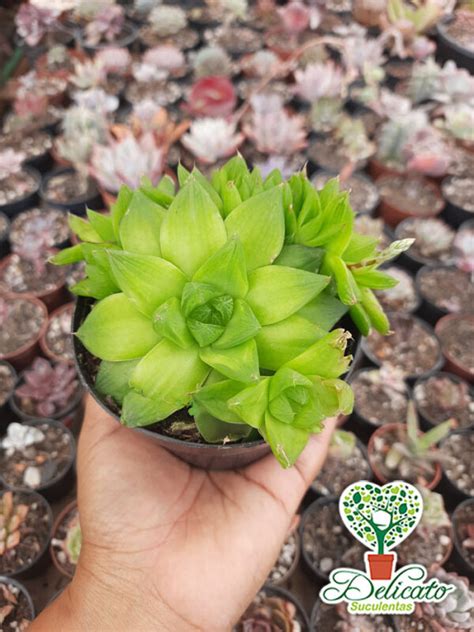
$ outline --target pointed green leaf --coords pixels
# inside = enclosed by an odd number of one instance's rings
[[[181,304],[183,312],[186,317],[189,317],[197,307],[204,305],[213,299],[222,295],[222,292],[213,286],[205,283],[189,282],[184,286],[182,293],[182,299]]]
[[[178,180],[180,187],[183,187],[189,177],[191,172],[183,166],[181,162],[179,162],[177,169],[177,174]]]
[[[350,334],[341,329],[338,329],[331,332],[319,340],[304,352],[287,363],[286,366],[306,376],[316,375],[327,378],[335,378],[346,372],[353,357],[344,355],[347,344]]]
[[[216,341],[213,345],[215,349],[224,349],[236,346],[255,337],[261,327],[259,323],[248,304],[241,299],[234,300],[234,308],[232,316],[224,332]]]
[[[340,414],[351,414],[354,402],[354,395],[351,386],[340,379],[322,379],[318,377],[312,377],[314,391],[316,398],[318,411],[320,411],[322,419]]]
[[[311,301],[300,310],[299,309],[298,315],[302,316],[325,331],[329,331],[342,317],[346,313],[348,309],[338,298],[332,295],[329,289],[320,293],[316,298]]]
[[[112,397],[118,404],[122,404],[124,398],[130,390],[129,381],[132,372],[140,360],[136,359],[131,361],[117,362],[102,361],[97,374],[95,383],[95,387],[98,393]]]
[[[122,291],[130,300],[134,302],[137,308],[146,315],[151,317],[154,311],[169,298],[174,296],[179,297],[185,285],[186,280],[182,272],[169,262],[161,258],[148,255],[142,255],[121,251],[108,251],[112,273],[118,285]]]
[[[292,244],[284,246],[280,254],[275,261],[275,264],[289,267],[302,269],[311,272],[318,272],[324,256],[324,250],[305,246],[298,244]]]
[[[223,208],[223,202],[221,198],[207,178],[201,173],[197,167],[194,167],[192,173],[199,185],[203,188],[212,200],[221,213]]]
[[[417,439],[417,444],[418,450],[422,453],[432,448],[444,438],[448,435],[451,430],[453,425],[451,420],[447,420],[431,429],[427,432]]]
[[[91,223],[90,223],[83,218],[73,213],[68,213],[68,223],[69,227],[74,234],[82,241],[93,243],[99,243],[103,240],[96,230],[92,227]]]
[[[284,468],[288,468],[294,464],[306,445],[310,435],[308,431],[297,428],[290,424],[279,422],[267,412],[265,422],[265,433],[273,453],[279,462]]]
[[[239,192],[234,182],[228,180],[222,188],[221,193],[223,204],[223,214],[224,218],[228,216],[232,211],[242,203],[242,200]]]
[[[92,264],[87,264],[85,270],[87,277],[76,284],[71,288],[71,292],[77,296],[84,296],[94,298],[99,300],[116,293],[121,292],[114,281],[107,272],[102,267]]]
[[[131,386],[140,393],[162,404],[165,408],[169,405],[176,410],[185,406],[190,402],[192,394],[196,391],[206,378],[210,369],[200,360],[197,346],[183,349],[167,339],[163,339],[142,359],[133,372],[130,381]]]
[[[227,239],[225,227],[218,209],[204,189],[198,183],[195,178],[191,176],[175,198],[162,222],[160,240],[163,257],[173,263],[190,278],[201,265],[223,246]]]
[[[371,330],[371,322],[363,306],[359,303],[352,306],[349,310],[349,314],[354,324],[355,324],[362,336],[367,337]]]
[[[176,186],[173,178],[168,175],[164,175],[160,180],[157,187],[158,190],[170,196],[170,197],[174,197],[176,190]]]
[[[113,228],[114,228],[115,240],[118,241],[120,237],[119,234],[119,229],[121,221],[127,210],[133,194],[132,190],[123,184],[120,189],[115,203],[111,205],[111,213]]]
[[[242,423],[241,418],[229,408],[227,402],[245,388],[245,384],[232,380],[224,380],[208,386],[207,384],[196,393],[193,398],[193,402],[221,421],[232,423]],[[194,413],[194,409],[190,412]]]
[[[87,208],[86,210],[89,221],[93,229],[101,237],[101,241],[110,242],[115,242],[115,235],[111,216]]]
[[[357,284],[350,270],[345,262],[340,257],[327,252],[324,259],[323,271],[332,275],[335,280],[339,297],[342,302],[347,305],[355,305],[361,297]]]
[[[344,261],[351,263],[356,263],[373,256],[376,252],[377,246],[379,242],[378,238],[363,234],[353,233],[348,246],[343,254]]]
[[[288,317],[300,309],[324,289],[330,281],[329,277],[324,276],[297,269],[284,266],[266,266],[253,271],[249,276],[250,287],[246,299],[255,314],[262,325],[267,325],[278,322]]]
[[[77,335],[86,348],[94,355],[103,360],[116,361],[129,360],[141,357],[156,345],[160,336],[154,331],[151,320],[142,315],[124,294],[114,294],[104,299],[95,305],[78,331]]]
[[[128,209],[121,222],[120,229],[120,239],[123,249],[135,253],[140,254],[161,256],[160,237],[161,225],[166,211],[160,206],[151,200],[142,191],[138,190],[133,193]]]
[[[381,305],[371,289],[365,287],[360,288],[361,294],[361,303],[373,327],[383,335],[387,335],[390,330],[390,323]]]
[[[148,177],[143,177],[140,186],[139,190],[152,201],[166,209],[169,207],[173,200],[174,194],[170,195],[168,192],[168,186],[160,187],[161,182],[155,188]]]
[[[231,239],[219,250],[208,259],[197,271],[193,277],[193,282],[199,282],[212,285],[220,290],[224,293],[236,297],[243,297],[247,294],[248,288],[248,281],[243,247],[239,239]]]
[[[173,296],[160,306],[153,315],[153,321],[155,329],[162,337],[165,337],[182,348],[187,348],[195,344],[194,340],[189,331],[183,314],[181,310],[180,300]]]
[[[264,326],[258,333],[256,338],[260,367],[269,370],[276,370],[284,364],[304,351],[315,342],[328,332],[301,316],[294,314],[288,318],[272,325]]]
[[[74,246],[64,249],[58,252],[49,258],[49,262],[58,265],[70,265],[78,262],[83,260],[84,258],[81,244],[79,244]]]
[[[353,268],[352,271],[354,278],[359,286],[363,286],[378,290],[382,290],[395,287],[399,282],[397,279],[384,272],[370,268]]]
[[[248,387],[241,391],[227,402],[230,409],[236,413],[241,419],[254,428],[260,429],[264,425],[265,414],[268,404],[268,396],[269,378],[261,378],[257,384]]]
[[[200,356],[203,362],[204,362],[227,377],[231,379],[246,383],[254,381],[259,378],[259,369],[257,349],[256,344],[253,339],[239,345],[228,349],[217,349],[213,347],[207,347],[200,350]]]
[[[153,424],[166,418],[181,408],[179,404],[166,402],[160,399],[156,400],[146,397],[135,391],[130,391],[125,395],[122,406],[121,423],[130,428],[141,427]]]
[[[282,197],[282,192],[279,186],[256,196],[236,207],[226,219],[225,224],[229,238],[239,236],[243,246],[248,270],[271,264],[278,256],[283,246],[285,231]]]
[[[387,248],[366,260],[362,262],[365,266],[374,265],[378,266],[392,259],[397,257],[404,252],[408,250],[415,241],[416,239],[408,238],[401,240],[395,241],[388,246]]]
[[[202,437],[209,443],[216,443],[225,444],[231,441],[237,441],[247,437],[253,429],[246,424],[238,423],[226,423],[214,417],[205,411],[197,411],[194,415],[196,425]]]

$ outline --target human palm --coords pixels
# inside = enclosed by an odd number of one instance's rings
[[[334,420],[327,421],[325,431],[310,442],[295,467],[284,471],[272,455],[240,470],[208,471],[194,468],[175,457],[147,436],[120,426],[89,397],[79,448],[78,467],[78,498],[83,536],[83,546],[75,579],[69,590],[69,601],[89,603],[102,602],[103,617],[100,630],[132,630],[127,614],[121,614],[125,604],[130,603],[134,614],[133,632],[158,630],[222,632],[230,629],[264,582],[277,556],[305,490],[322,465]]]

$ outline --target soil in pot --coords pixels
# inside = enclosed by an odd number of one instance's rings
[[[50,540],[52,514],[49,506],[43,498],[35,493],[19,491],[6,490],[0,493],[0,516],[7,527],[0,539],[0,575],[16,575],[32,567],[42,556]]]
[[[6,178],[0,180],[0,208],[18,202],[23,199],[33,195],[39,188],[39,182],[36,172],[25,170],[18,172],[20,173],[13,174]]]
[[[444,469],[444,473],[451,483],[466,496],[474,496],[474,462],[473,458],[474,450],[474,432],[466,433],[454,433],[447,437],[442,444],[442,451],[445,458]]]
[[[176,103],[183,95],[183,88],[177,83],[172,81],[166,82],[162,81],[142,82],[135,81],[129,83],[125,92],[125,97],[127,101],[133,105],[137,105],[144,100],[151,100],[156,104],[164,107]]]
[[[469,213],[474,213],[474,200],[472,195],[472,191],[474,187],[474,177],[452,177],[443,181],[442,188],[443,195],[447,202]]]
[[[383,336],[374,330],[363,342],[363,347],[370,359],[379,365],[389,365],[400,370],[407,377],[418,377],[426,374],[438,367],[441,361],[439,343],[431,328],[422,321],[411,316],[402,314],[390,314],[390,320],[393,333],[387,336]]]
[[[34,258],[28,259],[16,253],[11,254],[4,265],[0,266],[0,291],[15,294],[31,294],[40,297],[57,289],[64,285],[65,279],[65,270],[46,261],[50,253],[44,252],[39,252],[34,254]]]
[[[300,545],[299,535],[297,531],[295,531],[288,536],[281,549],[279,556],[272,569],[267,579],[267,583],[279,585],[287,581],[295,569],[298,562]]]
[[[0,441],[0,465],[1,477],[4,483],[14,488],[34,490],[48,487],[65,476],[71,466],[75,453],[74,441],[71,434],[62,424],[45,420],[37,422],[13,423],[8,426],[6,436]]]
[[[82,539],[77,505],[74,501],[73,505],[68,505],[60,515],[54,527],[51,542],[51,555],[55,564],[61,572],[66,576],[72,578],[75,572],[80,552]]]
[[[370,236],[379,239],[379,243],[378,247],[381,249],[388,247],[391,240],[386,232],[383,220],[377,218],[373,218],[366,214],[361,214],[354,219],[354,227],[357,232],[361,234]]]
[[[0,297],[0,359],[10,359],[14,363],[15,359],[14,357],[15,353],[23,350],[29,345],[34,346],[46,326],[47,316],[47,311],[43,304],[38,301],[20,298],[10,298]]]
[[[311,489],[319,495],[338,497],[347,486],[359,480],[369,480],[372,476],[369,464],[361,444],[357,440],[355,434],[344,431],[336,431],[332,437],[328,455],[321,471],[311,485]]]
[[[454,317],[450,316],[446,317],[439,321],[439,325],[436,330],[440,341],[443,353],[450,363],[459,368],[459,372],[472,380],[474,379],[474,317],[460,314]]]
[[[473,23],[473,19],[469,17],[470,11],[458,11],[454,13],[453,19],[448,21],[447,24],[443,25],[443,32],[453,41],[459,46],[474,55],[474,45],[472,35]]]
[[[16,380],[16,373],[13,368],[9,363],[0,360],[0,412],[3,406],[7,403],[13,390]]]
[[[318,602],[313,614],[311,622],[313,632],[357,631],[364,632],[394,632],[395,629],[390,617],[382,615],[352,615],[348,612],[346,604],[342,603],[336,606]]]
[[[395,287],[376,292],[377,298],[382,305],[385,311],[395,312],[412,313],[416,310],[420,302],[413,277],[408,273],[400,268],[391,266],[383,270],[399,281]]]
[[[247,27],[241,26],[233,26],[229,28],[222,25],[215,29],[209,29],[204,32],[204,38],[209,45],[223,47],[231,56],[239,56],[244,54],[253,53],[263,48],[263,37],[259,32]]]
[[[455,238],[455,233],[451,227],[441,220],[437,219],[429,219],[411,218],[404,221],[397,227],[396,234],[397,239],[414,238],[415,242],[405,256],[414,259],[422,264],[434,265],[439,263],[444,264],[448,264],[452,262],[453,258],[453,242]]]
[[[339,513],[338,503],[336,499],[326,502],[317,501],[308,507],[304,515],[301,526],[302,550],[306,561],[317,575],[327,578],[332,570],[339,567],[348,567],[364,570],[364,547],[346,530]]]
[[[423,218],[432,217],[440,213],[444,205],[439,189],[435,184],[421,177],[402,175],[398,176],[383,176],[376,181],[382,201],[381,214],[389,225],[395,226],[406,217],[413,217]]]
[[[86,178],[81,178],[75,171],[65,170],[54,174],[49,177],[44,184],[42,191],[42,196],[46,203],[50,203],[54,205],[59,206],[78,203],[82,201],[86,201],[97,196],[97,189],[95,183],[90,177]]]
[[[436,425],[452,418],[459,428],[465,428],[474,424],[474,394],[466,382],[459,377],[441,372],[418,381],[415,385],[413,392],[414,400],[420,415],[431,425]]]
[[[460,553],[467,563],[474,569],[474,500],[468,500],[459,505],[453,516],[453,524],[458,548]]]
[[[72,317],[75,304],[71,303],[60,308],[51,314],[46,331],[41,340],[42,351],[52,360],[57,361],[74,362],[74,355],[72,341]]]
[[[17,582],[6,577],[0,577],[0,624],[5,631],[9,630],[17,632],[26,632],[34,616],[33,604],[30,597],[23,586]]]
[[[153,48],[157,46],[167,45],[171,45],[181,50],[188,50],[196,47],[200,39],[199,33],[195,30],[191,28],[184,28],[172,35],[160,37],[158,34],[153,31],[151,27],[145,26],[140,30],[140,42],[147,48]]]
[[[25,154],[25,161],[30,161],[43,155],[50,151],[52,147],[52,138],[47,134],[37,130],[36,132],[25,134],[18,133],[10,136],[0,136],[0,146],[5,147],[9,147]]]
[[[310,161],[321,168],[330,172],[339,174],[342,170],[350,161],[342,144],[336,139],[330,136],[324,138],[318,139],[310,144],[307,151],[307,155]],[[358,170],[364,168],[364,161],[355,164],[354,170]]]
[[[469,275],[460,270],[450,267],[426,267],[421,270],[417,277],[417,283],[419,291],[423,299],[432,304],[442,312],[467,312],[474,311],[474,285],[470,279]]]
[[[309,630],[306,614],[290,593],[285,590],[274,588],[270,586],[264,586],[248,607],[234,628],[232,632],[246,632],[256,630],[268,630],[272,632],[309,632]]]
[[[467,150],[459,146],[454,146],[450,148],[451,156],[451,161],[448,170],[448,174],[461,177],[466,176],[470,176],[474,171],[474,153]]]
[[[364,369],[356,373],[351,381],[351,385],[354,391],[355,399],[354,410],[359,417],[373,426],[378,426],[389,423],[399,423],[406,418],[409,396],[408,389],[401,373],[388,367],[380,369]]]
[[[379,201],[379,196],[377,188],[368,177],[361,174],[356,173],[340,182],[341,190],[346,190],[350,192],[350,203],[353,209],[357,214],[370,213],[375,209]],[[317,189],[323,188],[327,181],[337,175],[326,172],[319,172],[312,178],[312,182]]]
[[[51,208],[47,209],[39,208],[35,208],[21,213],[12,221],[10,232],[10,240],[13,250],[21,249],[22,245],[26,242],[31,240],[40,241],[42,247],[49,248],[63,244],[69,239],[69,230],[67,214],[61,210]]]

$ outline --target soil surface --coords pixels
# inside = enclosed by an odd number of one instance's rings
[[[456,512],[456,518],[454,526],[458,537],[458,540],[462,548],[463,554],[472,567],[474,567],[474,502],[466,503],[466,504]]]
[[[452,544],[451,528],[445,525],[428,528],[420,524],[410,536],[399,545],[397,546],[398,564],[400,566],[412,563],[416,560],[416,563],[424,566],[430,571],[434,571],[442,564],[445,557],[450,551]]]
[[[5,356],[19,349],[28,343],[33,341],[37,338],[45,319],[45,315],[38,305],[25,299],[17,298],[15,299],[0,299],[0,310],[5,313],[0,330],[0,356]]]
[[[472,36],[474,25],[474,18],[469,15],[471,11],[463,11],[459,13],[455,13],[455,17],[452,22],[447,25],[444,30],[449,37],[457,42],[462,47],[474,53],[474,44]]]
[[[440,219],[432,218],[423,219],[417,218],[407,219],[398,226],[396,233],[397,239],[412,238],[416,239],[408,252],[408,256],[411,255],[429,264],[441,263],[446,264],[452,263],[453,255],[453,243],[455,236],[453,229]]]
[[[23,171],[19,173],[11,175],[7,178],[0,180],[0,206],[4,206],[22,199],[34,193],[38,189],[39,184],[35,177],[30,173],[26,171]]]
[[[395,266],[391,266],[383,270],[399,281],[397,286],[376,292],[377,298],[382,305],[385,311],[412,313],[417,308],[419,301],[413,277],[405,271]]]
[[[181,50],[186,50],[194,48],[199,43],[199,36],[198,32],[191,28],[185,28],[175,34],[165,37],[161,37],[154,32],[151,27],[143,27],[140,33],[140,39],[147,49],[163,45],[172,45]]]
[[[456,318],[450,322],[446,323],[438,335],[441,342],[443,353],[453,359],[457,363],[469,371],[474,373],[474,319],[464,318]]]
[[[63,310],[52,317],[49,322],[45,337],[46,346],[54,356],[59,357],[65,361],[73,362],[74,356],[72,337],[72,318],[74,307],[72,305],[69,309]]]
[[[378,191],[375,185],[366,178],[354,173],[350,178],[340,182],[340,186],[341,190],[350,191],[350,203],[353,210],[357,213],[369,213],[374,209],[378,202]],[[323,188],[327,181],[334,176],[334,174],[322,173],[317,173],[312,180],[312,183],[319,189]]]
[[[343,523],[340,516],[337,501],[324,505],[316,506],[305,518],[302,534],[302,546],[311,564],[323,574],[328,575],[334,568],[348,566],[360,570],[364,570],[364,547],[350,535]]]
[[[253,53],[263,48],[263,39],[262,34],[250,28],[235,26],[228,28],[221,26],[216,29],[205,31],[204,38],[209,45],[216,45],[222,47],[231,55],[237,55]]]
[[[319,632],[336,632],[349,630],[363,632],[394,632],[394,628],[389,618],[382,615],[350,615],[344,603],[337,606],[333,606],[320,602],[316,619],[313,623],[313,630]]]
[[[16,378],[15,373],[11,366],[6,363],[0,362],[0,407],[4,405],[8,400],[13,390],[15,384]]]
[[[444,465],[444,472],[449,479],[456,487],[469,496],[474,496],[474,461],[472,456],[474,453],[474,432],[467,434],[453,434],[446,439],[442,444],[442,451],[447,461]]]
[[[390,373],[376,369],[364,371],[356,375],[351,384],[355,395],[355,408],[358,414],[366,420],[376,426],[391,423],[402,423],[406,419],[409,393],[403,380],[390,378]]]
[[[366,458],[360,447],[356,444],[350,456],[342,458],[329,454],[320,473],[310,486],[317,493],[324,496],[339,496],[348,485],[360,480],[367,480],[371,478],[371,472],[370,467]]]
[[[48,180],[45,190],[45,198],[53,202],[66,204],[66,203],[87,198],[93,194],[95,190],[95,186],[90,178],[85,179],[81,177],[75,172],[66,172],[55,175]]]
[[[470,213],[474,213],[474,199],[472,195],[472,192],[474,188],[474,177],[453,177],[444,182],[442,188],[444,196],[446,200]]]
[[[391,176],[388,178],[383,178],[380,183],[379,190],[381,197],[392,206],[411,215],[419,217],[428,217],[434,215],[441,208],[442,204],[438,196],[431,186],[424,179],[416,177],[409,177],[404,176]]]
[[[20,449],[0,447],[0,469],[2,478],[5,483],[15,488],[35,489],[48,485],[61,478],[70,466],[74,451],[74,447],[70,435],[58,425],[45,423],[33,426],[43,433],[43,439],[27,447]],[[27,425],[26,421],[23,425]]]
[[[433,269],[427,269],[419,276],[419,288],[422,296],[437,307],[450,313],[463,311],[468,312],[474,310],[474,285],[471,281],[468,274],[455,268],[440,267]]]
[[[390,319],[393,333],[387,336],[383,336],[374,330],[365,341],[369,350],[380,364],[386,364],[401,370],[407,376],[419,376],[433,369],[439,360],[440,353],[438,341],[435,336],[431,333],[418,321],[408,316],[400,314],[393,314]]]
[[[76,566],[64,551],[65,544],[68,537],[70,526],[78,520],[78,510],[77,506],[74,506],[63,519],[54,533],[52,537],[52,544],[55,554],[56,560],[66,574],[73,577],[76,567]]]
[[[29,494],[18,491],[9,492],[4,490],[0,495],[1,502],[0,507],[0,512],[4,511],[7,496],[11,493],[13,501],[13,512],[22,518],[16,531],[9,534],[13,541],[19,541],[15,546],[11,546],[0,554],[0,574],[5,575],[18,572],[34,563],[41,555],[50,538],[51,523],[47,503],[43,499],[39,500],[37,494],[33,497]]]
[[[45,247],[51,247],[64,243],[69,237],[69,230],[67,214],[59,209],[48,209],[34,208],[18,215],[12,222],[10,232],[10,240],[13,250],[18,246],[22,246],[26,240],[41,238],[41,244]]]
[[[293,602],[274,594],[269,591],[262,590],[256,596],[233,629],[233,632],[263,631],[267,630],[273,632],[287,632],[288,630],[304,632],[309,632],[308,629],[297,608]]]
[[[0,146],[5,147],[10,147],[25,154],[27,161],[47,153],[52,147],[52,140],[50,136],[44,132],[37,131],[32,133],[26,134],[17,133],[16,135],[0,137]]]
[[[38,260],[34,262],[19,256],[18,254],[12,254],[7,265],[0,271],[0,289],[17,294],[26,293],[33,293],[39,295],[50,291],[64,284],[65,278],[65,269],[46,262],[48,253],[39,254]]]
[[[181,86],[175,82],[170,82],[132,82],[128,84],[125,93],[126,98],[132,105],[140,103],[141,101],[150,99],[155,103],[161,106],[165,106],[177,102],[183,95],[183,90]]]
[[[17,632],[26,632],[27,629],[33,617],[28,599],[22,590],[20,590],[16,584],[5,582],[0,582],[0,624],[5,632],[9,630]]]
[[[292,569],[299,549],[299,539],[296,533],[292,533],[286,540],[282,547],[278,558],[267,579],[267,583],[281,583],[287,579],[288,575]]]
[[[323,139],[319,139],[308,146],[307,155],[312,162],[322,168],[333,173],[340,173],[344,166],[348,165],[349,159],[341,143],[336,139],[329,136]],[[356,170],[364,166],[362,163],[356,163],[355,168]]]
[[[467,383],[455,377],[446,374],[432,376],[416,385],[414,389],[414,399],[419,413],[432,424],[438,424],[453,418],[460,428],[467,427],[474,424],[474,395]]]

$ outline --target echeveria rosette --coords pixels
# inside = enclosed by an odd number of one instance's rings
[[[207,384],[194,395],[192,412],[202,435],[209,441],[221,441],[226,437],[237,437],[240,429],[245,429],[246,425],[257,430],[271,446],[273,452],[283,467],[291,466],[304,448],[311,434],[320,432],[323,420],[339,413],[350,414],[353,404],[353,394],[349,385],[337,378],[347,371],[352,358],[344,355],[349,334],[339,329],[324,336],[299,355],[284,364],[272,376],[261,376],[254,384],[247,385],[215,375]]]

